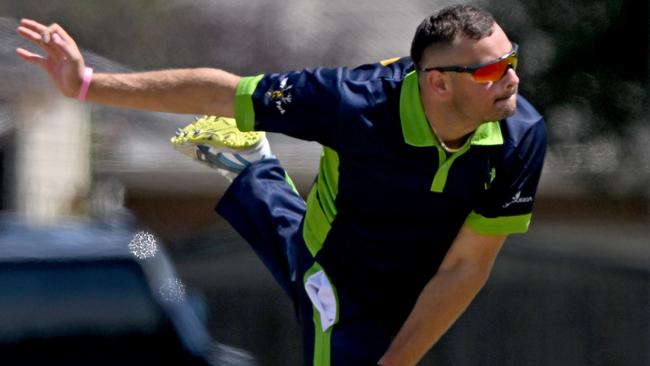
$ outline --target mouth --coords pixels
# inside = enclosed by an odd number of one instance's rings
[[[495,103],[503,102],[508,100],[518,93],[515,91],[506,95],[495,99]]]

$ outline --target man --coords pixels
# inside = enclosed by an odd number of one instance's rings
[[[516,72],[518,49],[489,14],[473,6],[449,6],[426,18],[417,29],[409,57],[347,69],[317,69],[244,78],[216,69],[173,70],[130,74],[96,74],[93,79],[73,39],[58,25],[46,26],[24,19],[17,32],[46,51],[46,58],[19,48],[19,56],[44,68],[63,95],[105,104],[159,111],[235,117],[240,131],[273,131],[320,142],[324,147],[318,177],[306,203],[295,193],[261,133],[239,133],[230,119],[205,118],[181,131],[171,142],[196,148],[195,157],[225,172],[234,181],[216,208],[251,244],[294,302],[301,321],[306,362],[321,365],[414,365],[460,316],[486,281],[506,235],[527,231],[546,146],[546,135],[542,117],[517,92],[519,81]]]

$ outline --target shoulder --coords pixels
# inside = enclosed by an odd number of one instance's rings
[[[386,80],[402,81],[408,73],[414,69],[413,63],[409,57],[403,57],[364,64],[354,67],[347,67],[325,68],[325,67],[303,70],[303,73],[311,74],[330,79],[333,78],[344,81],[355,82],[366,82]]]
[[[306,91],[340,91],[341,88],[360,92],[377,90],[392,85],[398,86],[414,68],[413,63],[409,57],[404,57],[364,64],[354,67],[343,66],[339,67],[326,67],[308,68],[298,71],[260,75],[256,82],[256,86],[260,86],[262,90],[270,89],[284,89],[296,87],[301,88],[311,86]]]
[[[363,65],[351,69],[351,73],[354,77],[362,80],[366,78],[384,82],[399,82],[403,81],[407,74],[413,70],[413,63],[410,57],[403,57],[401,58],[396,58]]]
[[[409,57],[404,57],[400,58],[395,58],[359,66],[353,69],[353,73],[357,73],[359,75],[366,75],[372,78],[379,79],[385,79],[399,81],[403,80],[407,74],[413,71],[414,67],[413,63]]]
[[[413,69],[413,64],[409,57],[404,57],[360,65],[355,67],[319,68],[305,71],[319,84],[323,86],[328,90],[335,93],[339,96],[342,103],[357,108],[361,107],[365,108],[382,104],[388,100],[393,100],[392,96],[398,95],[403,81]]]

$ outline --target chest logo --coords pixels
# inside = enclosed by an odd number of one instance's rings
[[[275,105],[280,114],[286,114],[286,106],[292,102],[292,96],[290,92],[292,85],[287,86],[287,78],[285,78],[280,81],[279,89],[273,90],[266,93],[266,94],[272,101]]]
[[[489,173],[489,175],[488,182],[484,183],[484,189],[487,190],[491,187],[492,183],[496,177],[496,169],[493,167],[492,167]]]

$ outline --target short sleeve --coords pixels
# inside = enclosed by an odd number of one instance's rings
[[[319,68],[293,72],[261,75],[242,78],[237,87],[235,106],[235,111],[238,127],[246,131],[255,130],[281,133],[304,140],[316,141],[327,146],[334,146],[337,135],[344,131],[343,124],[355,120],[355,116],[373,107],[377,95],[382,93],[382,84],[378,81],[378,77],[388,72],[389,68],[378,63],[359,66],[355,68]]]
[[[478,201],[473,210],[468,216],[465,222],[475,233],[493,235],[504,235],[527,232],[530,223],[538,184],[542,171],[547,141],[544,123],[541,118],[523,133],[520,139],[516,139],[516,146],[510,148],[504,147],[505,153],[502,161],[491,168],[492,182]]]
[[[323,68],[319,69],[277,74],[270,74],[247,78],[243,78],[238,85],[235,110],[239,128],[243,130],[252,130],[282,133],[299,139],[317,141],[325,145],[331,145],[336,130],[336,126],[340,119],[339,115],[341,90],[340,85],[345,74],[343,69],[328,69]]]

